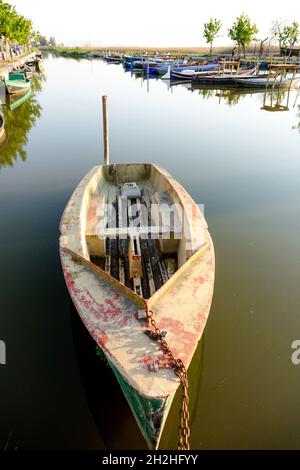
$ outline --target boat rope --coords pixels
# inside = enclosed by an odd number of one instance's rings
[[[176,359],[173,354],[166,340],[165,341],[166,332],[162,332],[155,321],[153,311],[148,309],[147,312],[147,318],[153,328],[151,332],[151,338],[159,343],[165,356],[167,356],[174,371],[180,381],[182,388],[182,397],[180,415],[180,422],[178,432],[179,437],[178,450],[190,450],[189,439],[190,435],[189,418],[189,403],[188,386],[189,388],[187,371],[185,366],[181,359]],[[149,331],[144,332],[149,336]]]

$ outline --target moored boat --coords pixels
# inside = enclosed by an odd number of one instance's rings
[[[122,63],[123,59],[121,56],[106,56],[104,59],[106,62],[111,63],[119,64]]]
[[[236,84],[235,79],[240,78],[253,76],[256,70],[256,66],[244,69],[240,69],[236,71],[220,71],[213,73],[209,74],[209,73],[205,74],[197,72],[192,76],[192,81],[195,82],[211,84]]]
[[[274,75],[263,75],[265,76],[242,77],[233,77],[233,81],[236,85],[246,87],[256,87],[267,88],[272,87],[276,88],[281,87],[287,87],[291,86],[292,82],[295,79],[292,77],[282,77]]]
[[[27,79],[31,79],[33,75],[32,69],[28,67],[25,68],[17,69],[16,69],[9,73],[9,79],[17,79],[22,80]]]
[[[29,90],[25,90],[21,95],[21,93],[15,94],[7,94],[6,102],[6,106],[12,111],[16,109],[29,99],[32,94],[32,89],[30,88]]]
[[[124,393],[149,447],[153,449],[158,447],[163,428],[177,388],[184,381],[180,372],[188,368],[205,327],[213,295],[215,258],[213,244],[204,218],[200,210],[185,189],[164,168],[154,164],[111,164],[107,164],[93,168],[75,190],[64,212],[60,227],[60,253],[63,271],[69,292],[79,314],[88,330],[104,353]],[[171,357],[166,346],[173,352]]]
[[[5,80],[6,89],[9,94],[21,94],[30,89],[31,85],[31,81],[25,78],[21,79],[17,78],[15,79],[11,79]]]

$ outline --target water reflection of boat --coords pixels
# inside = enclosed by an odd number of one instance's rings
[[[24,90],[26,91],[22,94],[17,94],[7,95],[6,102],[7,107],[11,110],[15,110],[16,109],[26,101],[28,100],[28,99],[32,94],[32,90],[30,89],[28,90]]]

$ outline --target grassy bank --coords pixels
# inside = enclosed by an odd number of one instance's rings
[[[56,47],[41,47],[40,49],[43,51],[47,51],[56,54],[68,57],[76,57],[80,58],[81,57],[85,57],[88,53],[92,52],[91,49],[80,48],[78,47],[74,48]]]
[[[78,47],[74,48],[62,47],[44,47],[43,50],[58,54],[63,56],[76,57],[83,57],[88,54],[97,53],[105,55],[109,53],[116,54],[118,53],[131,55],[132,54],[143,54],[147,52],[152,54],[156,52],[162,54],[171,53],[183,55],[205,55],[209,54],[209,48],[200,47],[188,48],[161,48],[149,47],[145,48],[137,47],[96,47],[86,48]],[[220,48],[214,48],[214,54],[222,54],[231,53],[231,47],[224,47]]]
[[[193,55],[198,56],[206,56],[210,55],[209,47],[199,47],[179,48],[181,47],[165,48],[149,47],[145,48],[137,47],[125,47],[118,46],[114,47],[77,47],[73,48],[69,47],[42,47],[41,50],[46,51],[66,57],[82,58],[94,55],[104,56],[107,54],[122,54],[129,55],[150,53],[149,54],[158,53],[162,55],[168,53],[180,56],[189,56]],[[278,47],[274,46],[260,59],[268,61],[276,59],[280,61]],[[226,46],[222,47],[215,47],[213,51],[213,56],[220,55],[231,54],[232,50],[232,46]],[[253,47],[249,47],[247,51],[247,60],[258,60],[258,53],[257,49]]]

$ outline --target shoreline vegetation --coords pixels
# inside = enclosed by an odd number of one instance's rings
[[[211,56],[211,52],[209,47],[172,47],[168,48],[160,47],[133,47],[129,46],[115,47],[77,47],[55,46],[40,46],[39,49],[42,52],[47,52],[66,57],[75,58],[104,57],[107,55],[153,55],[157,53],[161,55],[191,56],[206,57]],[[275,45],[270,48],[270,50],[261,56],[259,60],[270,61],[274,60],[278,61],[285,60],[285,57],[280,54],[278,49]],[[218,47],[215,47],[212,56],[231,56],[232,52],[232,46],[222,46]],[[259,51],[254,47],[248,47],[246,59],[240,59],[243,60],[250,60],[248,59],[258,60],[259,56]]]
[[[90,53],[98,53],[103,55],[103,56],[111,54],[123,54],[127,55],[134,54],[145,54],[147,53],[152,54],[156,53],[163,54],[191,55],[208,56],[210,55],[210,51],[208,47],[172,47],[168,48],[160,47],[97,47],[81,47],[41,46],[39,50],[67,56],[84,56]],[[213,55],[225,55],[232,53],[232,46],[223,46],[219,47],[215,47]],[[276,54],[278,48],[273,47],[271,51],[272,54]],[[254,47],[253,50],[248,49],[248,55],[255,54]]]

